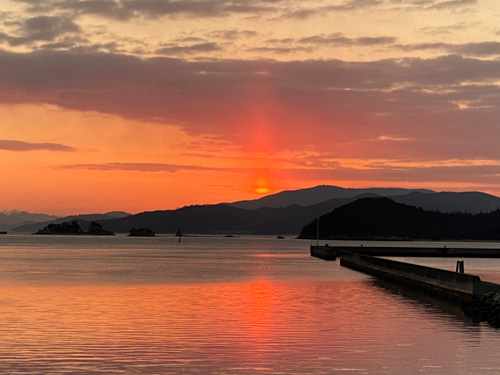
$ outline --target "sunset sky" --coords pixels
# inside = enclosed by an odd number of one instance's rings
[[[499,0],[328,0],[2,0],[0,15],[0,210],[19,210],[63,215],[121,210],[133,213],[149,210],[178,208],[190,204],[205,204],[258,198],[262,194],[326,184],[348,187],[402,187],[454,191],[474,190],[500,195],[500,4]]]

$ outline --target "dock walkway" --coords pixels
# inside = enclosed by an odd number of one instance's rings
[[[500,285],[481,281],[479,276],[463,273],[444,270],[370,256],[349,252],[342,252],[340,255],[340,264],[346,267],[389,280],[438,293],[454,299],[464,301],[472,299],[473,296],[477,296],[489,292],[500,292]]]
[[[326,245],[322,246],[310,245],[310,255],[327,260],[335,260],[339,257],[341,252],[351,252],[364,255],[379,256],[393,256],[416,257],[451,257],[474,258],[500,258],[500,249],[488,248],[475,248],[471,247],[465,248],[441,246],[443,247],[423,247],[383,246],[332,246]]]

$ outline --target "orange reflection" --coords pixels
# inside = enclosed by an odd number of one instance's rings
[[[336,373],[338,369],[349,369],[358,373],[423,373],[430,368],[446,369],[450,373],[468,372],[476,360],[482,367],[486,358],[492,368],[500,364],[498,357],[481,354],[485,349],[498,347],[500,338],[477,327],[462,326],[460,322],[424,309],[419,305],[361,282],[348,281],[274,284],[264,282],[244,283],[178,285],[108,285],[56,286],[40,287],[0,285],[2,328],[0,344],[0,364],[13,373],[32,373],[38,368],[40,373],[59,373],[61,368],[78,368],[81,373],[95,373],[96,367],[114,373],[129,373],[150,368],[152,373],[181,373],[187,370],[202,373],[259,373],[258,369],[269,369],[283,373],[311,373],[320,369],[325,373]]]
[[[248,289],[248,298],[251,323],[254,332],[258,334],[266,331],[266,326],[269,325],[273,307],[273,288],[268,283],[255,283],[253,284],[249,284]]]

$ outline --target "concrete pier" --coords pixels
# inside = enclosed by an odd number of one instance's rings
[[[500,285],[481,281],[479,276],[433,268],[385,259],[349,252],[341,252],[340,257],[340,264],[346,267],[393,281],[406,284],[416,288],[438,293],[452,299],[463,301],[471,300],[473,296],[480,295],[489,292],[500,292]]]
[[[339,255],[339,253],[338,249],[331,247],[327,245],[321,246],[317,246],[311,245],[310,250],[310,255],[324,260],[331,260],[335,261],[337,256]]]
[[[311,256],[315,256],[322,259],[334,260],[339,257],[341,252],[353,252],[359,254],[375,256],[394,256],[417,257],[435,257],[488,258],[500,258],[500,249],[476,248],[469,247],[467,248],[440,246],[442,247],[413,247],[391,246],[384,247],[380,246],[330,246],[328,244],[321,246],[311,245],[310,250]]]

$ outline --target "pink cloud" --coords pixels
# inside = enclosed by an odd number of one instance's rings
[[[70,109],[95,111],[136,119],[178,125],[191,134],[203,134],[234,143],[245,149],[256,151],[294,150],[314,145],[315,149],[335,152],[346,157],[413,157],[417,155],[443,158],[459,155],[463,157],[500,157],[496,144],[500,131],[496,121],[500,116],[500,88],[496,83],[500,78],[500,61],[488,61],[451,55],[430,59],[391,59],[368,62],[350,62],[338,60],[281,62],[268,60],[247,61],[243,60],[190,61],[168,58],[154,58],[144,59],[118,54],[62,52],[38,52],[19,54],[2,51],[0,55],[0,103],[47,103]],[[384,145],[370,141],[387,134],[395,134],[408,140],[405,145]]]

